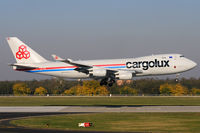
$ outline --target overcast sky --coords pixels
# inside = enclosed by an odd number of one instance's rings
[[[50,78],[47,76],[43,76],[39,75],[13,71],[7,64],[16,62],[4,38],[10,36],[15,36],[19,38],[44,57],[51,60],[51,54],[54,53],[64,58],[81,59],[98,59],[115,58],[136,57],[154,54],[169,53],[179,53],[183,54],[188,58],[200,64],[200,0],[31,0],[0,0],[0,80],[24,80]],[[181,75],[187,78],[200,76],[199,67],[194,69],[184,73]]]

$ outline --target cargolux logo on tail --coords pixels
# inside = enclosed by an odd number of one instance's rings
[[[24,45],[20,45],[22,46],[19,46],[18,52],[16,54],[16,58],[19,59],[24,59],[22,58],[26,59],[30,58],[30,52],[28,51],[26,46]]]

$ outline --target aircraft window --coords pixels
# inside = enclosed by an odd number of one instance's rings
[[[182,57],[184,57],[184,55],[179,56]]]

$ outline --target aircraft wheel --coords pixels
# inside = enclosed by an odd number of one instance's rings
[[[110,87],[112,87],[113,83],[112,82],[107,85]]]
[[[105,85],[104,84],[101,80],[100,85],[101,86]]]
[[[100,84],[101,86],[106,85],[107,85],[107,81],[104,79],[102,80],[101,80]]]
[[[110,79],[109,83],[108,84],[109,87],[112,87],[113,85],[114,82],[115,84],[115,80],[114,79]]]

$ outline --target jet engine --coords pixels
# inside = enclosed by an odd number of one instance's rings
[[[107,70],[103,69],[94,69],[94,68],[90,70],[89,71],[90,76],[97,77],[105,77],[107,74]]]
[[[118,79],[125,80],[129,80],[133,78],[133,74],[130,72],[119,71],[119,72],[115,74],[115,77]]]

